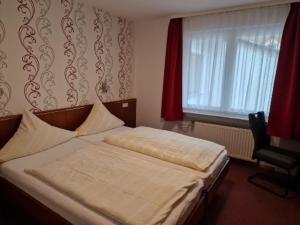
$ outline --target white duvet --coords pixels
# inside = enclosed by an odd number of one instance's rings
[[[165,166],[135,157],[116,147],[103,143],[99,145],[90,146],[85,149],[53,161],[34,169],[26,169],[25,172],[52,186],[92,209],[106,215],[114,220],[124,224],[159,224],[163,222],[174,208],[189,191],[195,187],[198,181],[199,177],[197,173],[182,171],[169,166]]]
[[[212,142],[168,131],[146,127],[138,127],[130,130],[106,136],[103,141],[109,144],[117,146],[148,155],[154,157],[173,163],[194,169],[201,171],[206,171],[215,161],[222,152],[225,151],[225,147]]]

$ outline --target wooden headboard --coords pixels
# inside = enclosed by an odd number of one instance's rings
[[[83,106],[78,106],[69,108],[65,108],[52,110],[35,113],[39,118],[48,123],[54,126],[65,129],[70,130],[75,130],[86,118],[91,110],[93,105],[85,105]],[[126,126],[135,127],[136,125],[136,99],[128,99],[126,100],[116,101],[104,103],[108,110],[113,114],[124,121]],[[17,129],[21,121],[22,115],[16,115],[4,117],[0,118],[0,148],[2,148],[9,139],[13,136]]]

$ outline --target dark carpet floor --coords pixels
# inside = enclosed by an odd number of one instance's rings
[[[248,177],[256,172],[260,172],[252,165],[246,165],[243,163],[232,161],[228,175],[218,190],[218,194],[214,199],[206,216],[202,224],[205,225],[300,225],[300,197],[295,197],[295,193],[291,193],[291,198],[287,199],[283,199],[268,192],[254,185],[250,184],[247,180]]]
[[[232,161],[229,173],[220,187],[217,194],[212,203],[204,219],[201,224],[206,225],[300,225],[300,197],[285,199],[280,198],[253,185],[247,182],[247,177],[258,170],[252,166],[242,163],[236,161]],[[11,207],[2,207],[0,201],[0,225],[38,225],[23,213],[20,210],[14,209],[13,213]]]

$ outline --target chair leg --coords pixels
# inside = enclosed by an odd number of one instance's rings
[[[255,174],[249,177],[248,178],[248,182],[267,191],[275,195],[280,197],[285,198],[286,194],[286,190],[285,188],[285,192],[284,194],[280,194],[276,192],[271,189],[264,186],[260,184],[255,182],[254,179],[257,177],[266,177],[266,175],[261,173],[255,173]]]
[[[257,167],[259,167],[260,164],[260,160],[258,158],[256,162]]]
[[[288,175],[288,176],[287,180],[288,178],[285,192],[285,194],[281,197],[286,198],[288,196],[289,192],[289,188],[291,184],[291,173],[289,169],[287,169]]]
[[[291,175],[290,170],[287,170],[288,174],[288,181],[286,186],[285,187],[285,192],[282,194],[280,194],[276,192],[271,189],[264,186],[260,184],[255,182],[254,180],[256,177],[260,177],[265,178],[268,176],[262,173],[256,173],[248,177],[248,182],[265,190],[282,198],[287,198],[287,197],[289,193],[289,188],[291,179]],[[259,162],[258,163],[259,165]]]

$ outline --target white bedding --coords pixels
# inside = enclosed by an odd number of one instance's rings
[[[70,141],[45,151],[29,156],[13,160],[0,165],[0,176],[4,177],[9,181],[17,186],[41,202],[49,208],[56,212],[73,224],[78,225],[98,225],[100,224],[107,225],[117,224],[104,216],[93,211],[44,183],[24,172],[24,168],[35,168],[43,164],[60,157],[71,153],[89,144],[85,141],[75,138]],[[182,224],[197,201],[200,195],[200,191],[202,191],[202,181],[200,180],[196,188],[189,193],[185,198],[172,212],[163,224]],[[150,160],[159,160],[157,159],[140,154],[134,152],[143,158],[147,157]],[[160,160],[160,163],[167,163]]]
[[[205,189],[211,184],[218,174],[227,160],[227,151],[223,151],[218,157],[215,161],[209,168],[206,172],[200,172],[204,175],[202,175],[202,179],[204,183],[204,189]],[[131,129],[133,129],[129,127],[123,126],[118,128],[112,129],[108,131],[102,132],[95,134],[83,136],[78,137],[78,138],[91,144],[98,144],[103,141],[105,136],[115,134]]]
[[[104,137],[104,142],[108,144],[127,149],[166,161],[179,165],[193,169],[198,171],[205,172],[225,149],[225,147],[214,142],[209,141],[178,133],[166,130],[140,126],[130,130],[110,135]]]
[[[94,134],[82,136],[78,136],[77,138],[85,141],[91,144],[98,144],[103,141],[105,136],[108,135],[114,134],[128,130],[132,129],[132,128],[124,126],[116,128],[110,130]]]

